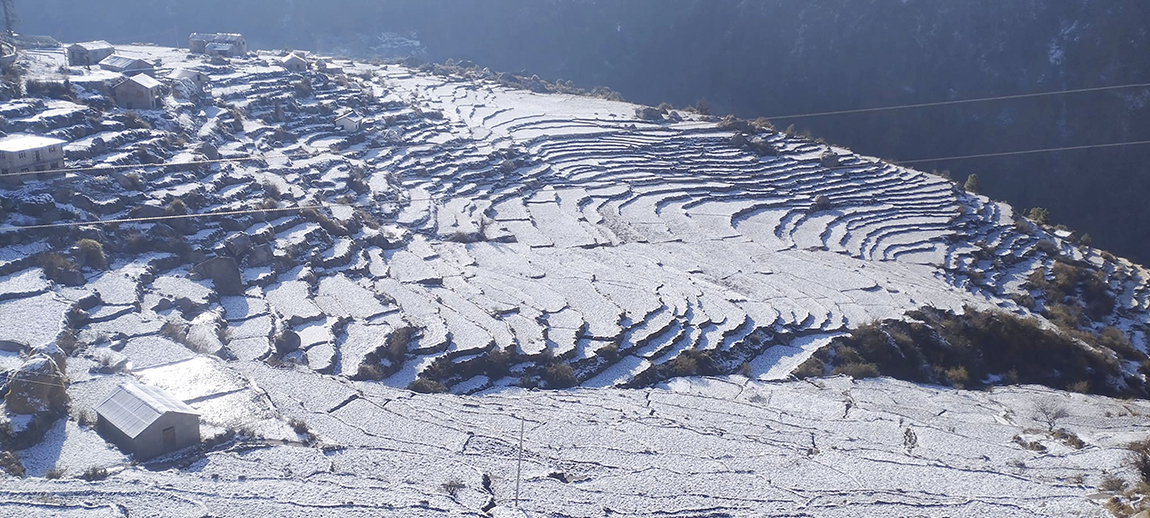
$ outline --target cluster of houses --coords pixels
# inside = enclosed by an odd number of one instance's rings
[[[95,67],[119,74],[119,78],[109,86],[118,107],[131,110],[147,110],[161,108],[166,82],[177,97],[192,98],[208,94],[210,87],[209,75],[197,70],[178,68],[157,79],[159,63],[117,54],[114,45],[101,40],[74,44],[66,48],[67,62],[70,66]],[[64,140],[28,135],[13,135],[0,139],[0,173],[34,172],[65,168]],[[242,35],[228,33],[210,34],[192,33],[189,38],[190,52],[219,57],[243,57],[249,53],[246,39]],[[363,131],[365,119],[353,111],[347,110],[337,114],[333,122],[345,132],[354,133]],[[291,52],[279,59],[278,64],[291,73],[306,73],[313,64],[301,53]],[[319,72],[339,73],[343,70],[325,60],[317,60],[314,65]]]

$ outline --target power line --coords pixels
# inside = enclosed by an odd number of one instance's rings
[[[295,157],[287,155],[272,155],[265,155],[201,160],[182,162],[167,162],[152,164],[113,164],[80,168],[66,168],[35,171],[25,171],[0,174],[0,178],[6,177],[47,174],[73,173],[91,171],[103,171],[123,169],[141,169],[151,167],[165,167],[222,163],[247,161],[268,158],[313,158],[311,157]]]
[[[823,117],[827,116],[876,112],[942,106],[969,104],[994,101],[1020,99],[1114,90],[1136,88],[1150,88],[1150,83],[1132,84],[1065,90],[1024,94],[989,97],[959,100],[934,102],[867,108],[786,115],[767,117],[769,119],[783,119]]]
[[[894,161],[899,164],[910,164],[945,161],[972,159],[979,158],[1013,156],[1077,150],[1107,148],[1130,146],[1145,145],[1150,144],[1150,140],[1104,144],[1087,145],[1016,151],[978,154],[922,159]]]

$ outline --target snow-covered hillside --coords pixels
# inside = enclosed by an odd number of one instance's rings
[[[64,442],[21,453],[37,468],[57,461],[73,477],[94,464],[111,466],[109,479],[94,484],[80,480],[6,479],[0,489],[0,509],[14,514],[72,516],[526,516],[514,508],[520,425],[524,421],[520,508],[532,517],[649,516],[1107,516],[1101,505],[1108,498],[1095,489],[1105,477],[1135,478],[1124,466],[1124,443],[1146,435],[1147,404],[1027,388],[998,389],[990,393],[925,388],[891,380],[851,381],[845,378],[773,384],[735,379],[679,379],[665,387],[641,390],[599,389],[535,392],[504,390],[475,396],[421,395],[361,382],[251,365],[243,370],[285,414],[304,420],[325,447],[259,442],[236,445],[193,459],[186,468],[157,471],[119,465],[69,422],[50,436]],[[1057,422],[1086,443],[1080,450],[1050,436],[1036,409],[1052,401],[1070,414]],[[1045,451],[1023,448],[1034,441]]]
[[[998,309],[1025,316],[1041,307],[1027,283],[1060,261],[1097,275],[1117,307],[1089,325],[1117,325],[1143,354],[1150,295],[1145,269],[1061,238],[1017,217],[1009,206],[961,191],[948,180],[747,123],[657,110],[589,96],[538,93],[501,86],[498,75],[470,69],[470,77],[432,75],[398,66],[331,61],[326,72],[289,73],[272,53],[222,63],[160,47],[120,47],[120,54],[162,61],[161,70],[195,68],[210,74],[212,99],[193,102],[166,95],[160,110],[100,109],[107,71],[66,71],[75,100],[19,99],[0,105],[7,129],[64,138],[72,173],[40,175],[1,191],[6,215],[0,252],[0,341],[0,370],[18,371],[27,352],[54,343],[64,348],[73,416],[80,421],[122,381],[133,379],[160,387],[202,412],[205,439],[242,433],[272,441],[304,441],[287,419],[304,418],[326,449],[247,442],[211,453],[182,470],[157,473],[131,468],[103,483],[22,481],[0,491],[34,510],[59,509],[79,514],[170,506],[175,514],[245,514],[264,504],[269,514],[478,512],[490,501],[508,507],[515,416],[530,417],[527,508],[564,515],[773,513],[869,509],[876,513],[1098,514],[1086,496],[1101,470],[1118,470],[1131,423],[1082,417],[1140,415],[1141,405],[1024,389],[984,394],[950,392],[882,380],[856,386],[844,379],[774,385],[745,382],[782,380],[832,339],[871,321],[899,318],[920,307]],[[87,427],[61,420],[20,457],[31,475],[126,462]],[[1053,441],[1028,420],[1037,397],[1066,400],[1086,448],[1030,453],[1011,439]],[[25,54],[28,78],[61,82],[61,52],[35,51]],[[672,381],[669,389],[613,390],[695,373],[704,358],[714,374],[742,373],[732,380]],[[347,108],[366,118],[368,130],[348,134],[333,122]],[[448,474],[464,483],[457,496],[434,495]],[[81,237],[101,245],[108,268],[91,261],[91,242],[67,251]],[[1101,348],[1129,376],[1138,378],[1138,363]],[[588,390],[539,394],[511,388],[572,386]],[[411,396],[404,387],[479,396]],[[89,263],[76,275],[66,275],[71,260]],[[94,220],[119,220],[114,225],[71,225]],[[278,500],[250,499],[270,490]]]

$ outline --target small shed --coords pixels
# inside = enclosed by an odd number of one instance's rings
[[[210,77],[205,73],[190,69],[177,68],[167,75],[167,79],[175,85],[182,83],[189,85],[191,90],[187,93],[197,94],[204,93],[208,88]],[[181,88],[173,88],[174,92],[182,92]]]
[[[307,60],[294,53],[292,53],[281,59],[280,64],[286,69],[291,72],[301,73],[306,72],[308,68],[308,64]]]
[[[128,109],[155,109],[159,107],[162,91],[162,86],[160,82],[145,74],[137,74],[113,86],[112,91],[118,106]]]
[[[99,64],[102,60],[114,54],[115,48],[109,43],[102,40],[96,41],[77,43],[68,47],[67,51],[68,63],[73,66],[91,66]]]
[[[353,133],[361,131],[363,128],[364,119],[352,110],[337,117],[334,122],[346,132]]]
[[[146,460],[200,443],[199,422],[199,412],[158,388],[128,382],[120,386],[106,399],[96,407],[98,432],[127,453],[134,454],[136,460]]]
[[[104,69],[130,76],[143,73],[141,74],[155,75],[155,66],[146,60],[118,55],[112,55],[105,58],[99,62],[99,66]]]

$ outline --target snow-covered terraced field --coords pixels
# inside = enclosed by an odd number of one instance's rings
[[[399,67],[340,62],[344,74],[288,73],[267,53],[221,65],[171,49],[125,46],[122,53],[163,61],[162,70],[193,66],[211,75],[215,99],[198,103],[166,97],[163,110],[102,113],[73,102],[20,100],[0,106],[50,134],[73,141],[66,149],[73,167],[129,166],[30,179],[2,189],[5,217],[0,250],[0,339],[28,348],[66,341],[73,414],[81,417],[121,382],[134,379],[165,388],[201,412],[205,439],[241,429],[258,438],[211,451],[177,472],[137,469],[74,420],[53,424],[44,443],[19,452],[31,476],[105,465],[115,473],[106,483],[6,479],[0,493],[3,512],[96,516],[481,515],[511,515],[518,424],[527,417],[523,506],[533,516],[973,515],[1100,515],[1101,507],[1087,497],[1103,473],[1122,469],[1121,444],[1137,438],[1145,405],[1028,388],[969,394],[890,381],[783,383],[811,355],[854,328],[923,307],[997,309],[1029,316],[1027,279],[1059,257],[1092,267],[1118,299],[1105,323],[1120,327],[1143,352],[1150,315],[1150,276],[1143,268],[1059,238],[1014,216],[1013,208],[961,190],[945,179],[798,137],[683,112],[658,123],[639,119],[633,104],[584,96],[534,93],[503,87],[495,80],[461,81]],[[35,254],[65,249],[82,236],[105,243],[108,269],[83,268],[80,280],[52,282]],[[1051,444],[1044,455],[1023,449],[1012,437],[1051,442],[1031,419],[1038,400],[1059,399],[1071,409],[1066,425],[1089,445],[1082,450]],[[727,378],[681,378],[657,389],[674,361],[704,353]],[[363,134],[342,133],[332,123],[337,112],[351,107],[372,123]],[[58,79],[51,51],[26,57],[32,75]],[[133,219],[133,222],[16,231],[8,226]],[[0,372],[19,369],[22,358],[0,346]],[[287,426],[292,417],[306,420],[318,444]],[[401,390],[413,384],[456,395],[424,396]],[[566,392],[526,392],[514,387],[583,386]],[[98,81],[101,73],[78,72],[72,82]],[[227,216],[163,218],[225,211]]]
[[[285,212],[127,226],[188,243],[164,247],[177,254],[113,258],[111,273],[89,273],[87,286],[67,290],[50,286],[4,295],[0,312],[35,314],[43,330],[11,329],[29,342],[49,341],[72,302],[99,293],[89,324],[76,330],[88,342],[148,335],[166,320],[190,321],[206,310],[221,330],[223,358],[260,361],[274,354],[276,338],[289,331],[302,336],[301,350],[280,359],[351,377],[366,368],[394,386],[411,383],[439,358],[459,364],[494,351],[510,352],[510,369],[497,373],[437,375],[449,390],[472,392],[494,386],[546,384],[529,368],[541,358],[570,362],[577,383],[631,385],[689,350],[707,351],[727,373],[749,364],[764,378],[782,379],[816,349],[817,340],[924,306],[960,310],[965,306],[1029,313],[1014,301],[1034,268],[1049,266],[1052,252],[1105,265],[1114,264],[1039,230],[1019,227],[1010,207],[962,191],[945,179],[778,132],[740,129],[687,113],[657,123],[636,119],[634,105],[590,97],[537,94],[485,82],[451,81],[396,66],[345,65],[346,76],[309,73],[313,96],[298,94],[301,74],[288,74],[267,55],[214,67],[169,49],[125,46],[124,52],[211,72],[219,106],[200,106],[167,98],[164,111],[140,112],[155,127],[83,137],[73,151],[82,166],[147,152],[185,161],[206,144],[224,155],[260,159],[180,169],[140,166],[137,178],[161,188],[117,188],[104,176],[68,176],[83,184],[69,208],[82,220],[162,215],[177,199],[198,212],[250,209],[263,196],[262,206],[330,205],[315,213]],[[210,281],[187,281],[191,266],[214,255],[237,258],[243,284],[225,293],[269,309],[259,318],[233,317]],[[1125,274],[1109,281],[1119,296],[1125,329],[1147,323],[1146,276]],[[333,112],[352,107],[375,123],[359,138],[333,129]],[[34,262],[7,259],[0,271],[14,279],[36,278]],[[389,333],[415,331],[405,349],[382,355]],[[189,133],[185,149],[158,145],[163,130]],[[54,186],[50,180],[26,183],[14,198]],[[749,137],[778,152],[761,156],[744,144]],[[10,224],[35,223],[34,218],[12,215]],[[228,118],[243,113],[242,131]],[[1123,262],[1123,272],[1141,270]]]

